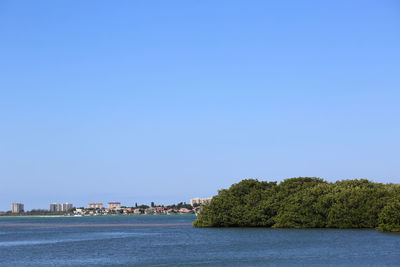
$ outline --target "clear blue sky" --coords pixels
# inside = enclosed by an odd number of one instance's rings
[[[300,176],[318,176],[331,181],[339,179],[366,178],[376,181],[400,183],[400,1],[183,1],[0,1],[0,210],[8,210],[12,201],[22,201],[27,208],[47,208],[50,202],[71,202],[77,206],[93,202],[121,201],[125,205],[154,202],[165,204],[188,200],[192,197],[208,197],[244,178],[275,180]]]

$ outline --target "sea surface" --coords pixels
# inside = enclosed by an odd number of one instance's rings
[[[307,266],[311,265],[352,266],[400,266],[400,234],[386,234],[373,230],[301,230],[238,228],[222,229],[202,229],[194,228],[190,225],[195,219],[194,215],[134,215],[128,216],[62,217],[0,217],[0,266],[175,266]]]

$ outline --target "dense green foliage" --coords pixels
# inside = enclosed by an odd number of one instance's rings
[[[378,229],[379,229],[383,231],[400,232],[400,199],[396,199],[392,202],[387,204],[383,209],[379,216],[379,224]]]
[[[195,227],[263,227],[286,228],[377,228],[383,231],[400,231],[400,190],[398,185],[375,183],[364,179],[358,180],[344,180],[333,183],[329,183],[319,178],[300,177],[287,179],[280,183],[259,181],[251,179],[244,180],[239,183],[233,185],[228,189],[220,190],[217,196],[214,196],[210,204],[202,206],[200,214],[194,223]]]

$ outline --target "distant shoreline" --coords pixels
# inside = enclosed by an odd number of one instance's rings
[[[83,215],[79,216],[71,215],[7,215],[9,214],[5,215],[4,214],[0,215],[0,219],[2,217],[13,217],[17,218],[22,217],[72,217],[76,218],[81,217],[112,217],[119,216],[123,217],[130,216],[167,216],[186,215],[192,215],[194,216],[196,214],[190,213],[188,214],[120,214],[100,215]]]

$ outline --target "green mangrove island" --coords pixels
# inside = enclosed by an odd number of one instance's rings
[[[247,179],[233,185],[228,189],[220,190],[208,205],[203,205],[199,214],[193,225],[197,227],[256,227],[289,228],[372,228],[387,232],[400,232],[400,184],[385,184],[372,182],[364,179],[344,180],[332,183],[319,178],[300,177],[283,180],[281,183],[260,181],[253,179]]]

